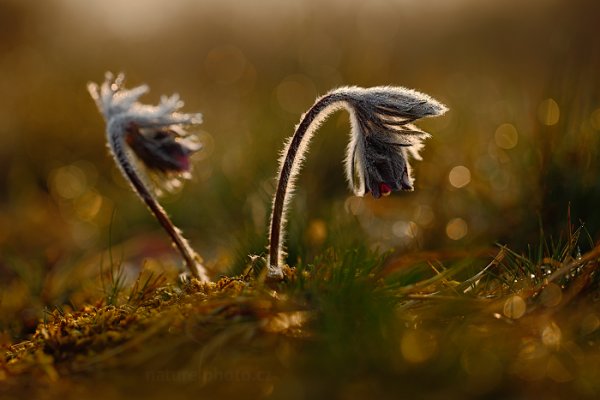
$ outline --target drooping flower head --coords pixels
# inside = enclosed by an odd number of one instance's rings
[[[375,87],[367,89],[355,88],[346,88],[342,89],[346,95],[351,119],[352,130],[346,158],[346,173],[350,188],[358,197],[370,193],[376,198],[389,195],[392,191],[413,190],[413,179],[409,162],[409,156],[420,160],[419,151],[423,146],[422,141],[430,136],[411,123],[420,118],[441,115],[446,111],[446,107],[425,94],[399,87]]]
[[[160,187],[170,190],[180,186],[180,178],[190,178],[191,165],[190,156],[201,148],[195,137],[184,130],[184,126],[202,123],[202,114],[188,114],[177,111],[184,105],[176,93],[170,97],[163,96],[158,106],[146,105],[138,102],[138,98],[149,91],[148,86],[144,85],[129,89],[124,89],[124,74],[119,74],[115,79],[111,73],[107,73],[105,81],[99,86],[94,83],[88,84],[88,89],[107,123],[107,134],[114,140],[108,140],[112,151],[116,137],[121,137],[143,165],[148,175],[156,185],[155,190],[160,193]]]

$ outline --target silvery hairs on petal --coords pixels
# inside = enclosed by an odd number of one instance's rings
[[[124,74],[119,74],[115,79],[109,71],[103,84],[99,86],[94,83],[88,83],[88,90],[106,120],[109,149],[114,153],[114,139],[125,136],[129,149],[135,153],[137,159],[145,168],[141,179],[152,182],[153,191],[160,195],[163,189],[170,191],[181,186],[180,179],[187,179],[191,177],[188,156],[202,147],[195,136],[186,132],[182,127],[202,123],[202,115],[198,113],[190,114],[177,111],[184,105],[177,93],[169,97],[162,96],[159,104],[155,106],[142,104],[137,99],[150,90],[146,84],[130,89],[124,88]]]
[[[155,106],[142,104],[138,102],[139,97],[149,92],[149,86],[143,85],[130,89],[124,88],[124,74],[120,74],[115,77],[108,71],[105,76],[105,80],[100,86],[92,82],[88,83],[88,90],[104,117],[107,123],[120,123],[135,122],[141,127],[152,127],[199,124],[203,121],[200,113],[191,114],[177,112],[185,104],[180,99],[178,93],[171,96],[162,96],[159,104]]]
[[[108,146],[114,159],[124,176],[130,183],[135,192],[149,208],[160,224],[167,232],[184,259],[192,275],[203,281],[208,281],[201,257],[194,252],[179,229],[175,227],[148,187],[146,175],[141,175],[137,166],[142,164],[151,178],[160,175],[167,188],[180,184],[178,179],[189,177],[190,165],[189,156],[199,148],[199,144],[182,127],[202,123],[202,114],[191,114],[178,112],[183,105],[177,93],[169,97],[163,96],[157,106],[142,104],[137,99],[150,90],[145,84],[128,90],[124,86],[124,74],[119,74],[116,78],[110,73],[106,73],[105,80],[101,85],[89,82],[88,90],[105,120]],[[131,157],[131,153],[135,154],[137,162]]]
[[[370,192],[376,199],[393,191],[406,190],[413,190],[413,180],[408,155],[420,160],[419,151],[423,146],[422,141],[430,136],[410,123],[421,118],[443,114],[447,109],[443,104],[422,93],[400,87],[376,87],[365,89],[355,88],[346,88],[348,96],[352,98],[350,112],[352,131],[345,162],[347,179],[351,189],[358,197]]]
[[[310,140],[320,124],[331,114],[341,108],[345,108],[350,114],[352,130],[345,161],[346,176],[351,190],[360,197],[370,192],[376,199],[393,191],[414,189],[408,155],[420,160],[419,151],[423,146],[422,141],[430,135],[422,131],[411,123],[417,119],[445,114],[447,107],[425,94],[401,87],[380,86],[371,88],[343,87],[331,91],[318,99],[312,107],[303,115],[292,136],[286,143],[280,162],[278,185],[274,198],[270,226],[269,261],[267,277],[274,280],[283,278],[282,266],[285,258],[283,245],[287,211],[294,187],[295,179],[298,174]]]

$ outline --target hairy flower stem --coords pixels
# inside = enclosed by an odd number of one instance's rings
[[[296,176],[299,171],[299,165],[303,158],[300,150],[305,148],[312,135],[315,126],[330,113],[344,105],[342,104],[321,116],[325,109],[330,108],[343,99],[340,93],[332,93],[319,99],[305,114],[296,129],[285,153],[285,157],[280,169],[277,189],[273,204],[271,220],[269,251],[269,261],[267,278],[275,280],[283,278],[283,272],[281,268],[283,261],[282,251],[283,243],[283,231],[286,223],[287,205],[291,197],[291,189]]]
[[[129,181],[140,197],[149,208],[160,224],[171,238],[177,249],[181,254],[192,276],[204,282],[208,282],[209,280],[201,264],[202,260],[200,256],[191,248],[179,229],[175,227],[171,220],[139,176],[136,169],[131,162],[126,152],[123,135],[118,135],[110,134],[109,139],[110,147],[117,162],[124,175]]]

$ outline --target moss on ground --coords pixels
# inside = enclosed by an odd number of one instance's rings
[[[428,265],[399,266],[396,261],[359,249],[340,254],[330,251],[311,264],[288,271],[288,281],[268,286],[252,273],[207,284],[192,280],[182,284],[167,284],[160,279],[137,281],[130,294],[111,306],[105,300],[67,312],[57,309],[48,313],[28,340],[10,344],[0,364],[1,395],[12,396],[111,398],[137,397],[158,398],[186,398],[190,396],[272,398],[332,397],[337,398],[395,398],[399,395],[422,398],[567,396],[590,397],[600,395],[600,300],[597,247],[582,256],[573,256],[576,246],[571,242],[569,251],[545,253],[536,261],[502,248],[490,261],[481,256],[466,263],[464,259],[447,267]]]

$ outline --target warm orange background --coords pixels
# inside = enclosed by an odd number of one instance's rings
[[[423,1],[274,0],[244,1],[139,0],[86,2],[74,0],[28,1],[0,1],[0,274],[5,282],[37,282],[31,290],[44,297],[49,274],[62,283],[78,267],[92,274],[100,268],[98,255],[110,247],[124,260],[168,252],[168,241],[142,205],[131,193],[106,153],[103,121],[85,89],[87,81],[101,81],[106,70],[126,72],[129,86],[148,83],[152,93],[143,100],[155,103],[161,94],[179,93],[186,102],[185,111],[204,113],[205,122],[198,131],[206,149],[195,158],[195,177],[181,193],[165,198],[164,205],[215,270],[242,263],[246,254],[263,251],[278,155],[286,138],[315,97],[338,85],[401,85],[421,90],[446,103],[451,110],[446,116],[420,124],[434,135],[427,143],[423,161],[415,163],[416,192],[402,193],[377,201],[351,197],[344,181],[342,162],[349,127],[347,115],[341,112],[324,125],[314,141],[299,183],[291,217],[290,256],[312,257],[341,232],[353,231],[374,246],[399,250],[456,246],[487,246],[499,242],[522,246],[537,239],[540,219],[549,233],[565,225],[569,203],[574,224],[582,220],[596,239],[600,230],[598,136],[600,132],[600,40],[598,34],[599,3],[591,0]]]

